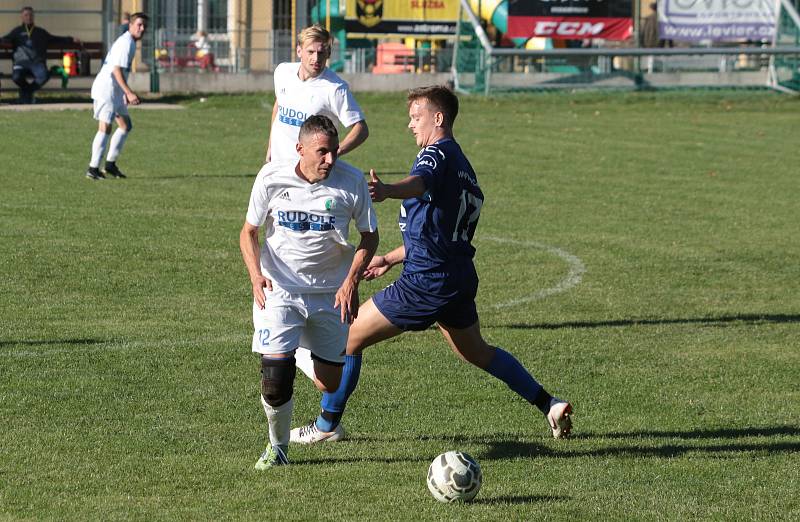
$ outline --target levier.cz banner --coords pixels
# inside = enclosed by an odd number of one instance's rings
[[[660,37],[666,39],[694,42],[704,40],[723,41],[756,40],[772,39],[775,33],[777,5],[776,0],[660,0],[658,7],[658,21]]]
[[[626,40],[631,36],[633,28],[632,7],[632,0],[509,0],[508,13],[508,36],[512,38],[546,37],[556,39],[577,39],[598,38],[610,40]]]

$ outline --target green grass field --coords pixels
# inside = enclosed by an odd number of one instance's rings
[[[481,287],[478,303],[485,338],[513,352],[551,392],[574,402],[574,439],[553,441],[540,413],[483,372],[458,361],[435,330],[400,337],[368,350],[360,383],[344,421],[351,440],[321,447],[291,447],[292,466],[259,473],[252,468],[267,441],[266,424],[258,399],[259,364],[251,352],[250,287],[237,242],[255,172],[261,167],[272,100],[270,94],[181,100],[185,111],[132,111],[135,128],[118,163],[130,175],[128,180],[92,182],[83,177],[96,127],[89,111],[0,113],[0,519],[7,520],[539,520],[797,520],[800,516],[800,245],[798,227],[800,99],[762,92],[555,94],[463,99],[455,133],[479,175],[486,199],[475,240]],[[406,124],[404,94],[359,94],[372,132],[368,142],[346,159],[394,181],[406,173],[417,150]],[[453,448],[476,456],[484,470],[484,487],[473,504],[441,505],[428,494],[424,479],[431,458]],[[296,381],[296,425],[317,414],[317,392],[301,374]],[[380,204],[381,253],[399,244],[395,201]],[[392,280],[398,272],[362,286],[362,300]]]

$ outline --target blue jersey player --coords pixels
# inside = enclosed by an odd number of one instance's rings
[[[565,438],[570,432],[572,407],[568,402],[552,397],[529,373],[515,357],[501,348],[489,345],[481,336],[475,300],[479,282],[473,262],[475,250],[472,243],[484,198],[473,169],[452,134],[453,124],[458,112],[458,98],[448,89],[439,85],[411,90],[408,97],[410,128],[420,149],[409,176],[394,184],[385,184],[371,170],[370,195],[375,202],[391,199],[402,199],[399,223],[404,245],[382,256],[375,256],[364,273],[366,279],[378,278],[396,264],[404,263],[400,277],[361,306],[350,329],[342,378],[339,388],[334,393],[324,393],[320,417],[308,425],[292,430],[291,441],[305,444],[341,440],[345,434],[340,422],[347,400],[357,385],[360,372],[362,351],[367,347],[410,330],[425,330],[435,323],[451,347],[460,357],[503,381],[515,392],[540,409],[547,419],[554,437]]]

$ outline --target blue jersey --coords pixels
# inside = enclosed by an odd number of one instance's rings
[[[466,261],[470,264],[475,252],[471,243],[477,224],[484,198],[474,171],[459,145],[451,138],[446,138],[422,149],[418,154],[409,175],[419,176],[424,180],[426,191],[422,197],[406,199],[402,202],[399,223],[403,238],[405,250],[404,273],[449,272],[454,266]]]

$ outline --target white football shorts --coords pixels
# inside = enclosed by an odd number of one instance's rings
[[[124,98],[120,99],[93,99],[93,115],[94,119],[109,124],[114,120],[115,116],[129,116],[127,105],[125,103]]]
[[[327,293],[306,293],[300,294],[290,293],[274,285],[272,292],[265,289],[266,301],[263,311],[253,302],[253,312],[254,333],[252,343],[252,351],[263,355],[291,353],[300,346],[310,350],[314,358],[334,364],[343,364],[344,361],[349,325],[341,322],[339,310],[334,308],[335,292]]]

